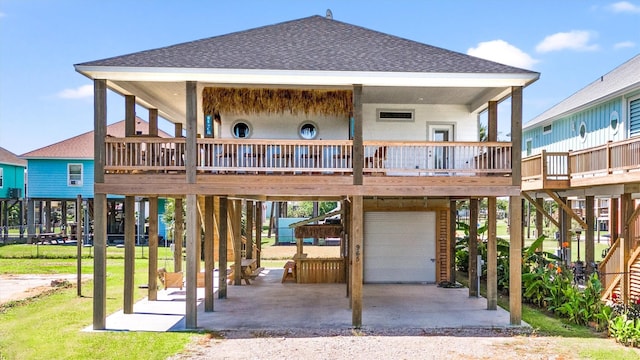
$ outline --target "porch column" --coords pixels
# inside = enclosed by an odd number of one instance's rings
[[[246,222],[245,226],[246,230],[246,241],[247,239],[246,248],[246,259],[253,259],[253,246],[254,212],[255,211],[254,202],[250,201],[246,201]]]
[[[35,220],[35,201],[29,197],[27,200],[27,244],[31,244],[33,239],[36,235]]]
[[[241,249],[242,245],[241,232],[242,203],[241,200],[233,200],[232,203],[232,226],[234,250],[234,266],[233,273],[234,285],[241,285],[241,279],[242,281],[241,272],[241,266],[242,258]]]
[[[45,217],[46,221],[45,226],[45,232],[49,233],[53,232],[52,229],[52,215],[51,204],[51,200],[46,200],[45,203]]]
[[[449,222],[449,245],[450,267],[449,282],[455,285],[456,281],[456,243],[457,241],[456,236],[457,222],[456,224],[457,216],[457,200],[450,200],[449,211],[450,209]]]
[[[611,198],[610,205],[609,234],[610,232],[610,244],[608,245],[613,245],[619,236],[619,198]]]
[[[517,87],[512,87],[511,96],[511,142],[513,145],[511,151],[512,163],[512,185],[520,187],[521,185],[521,167],[522,151],[521,147],[522,141],[522,93],[523,89],[521,85]]]
[[[187,225],[186,234],[187,242],[186,247],[187,253],[186,276],[186,317],[186,329],[197,329],[197,272],[199,260],[197,256],[196,242],[200,240],[198,224],[197,195],[192,193],[186,195],[187,200],[186,207],[186,217]],[[192,81],[186,81],[186,114],[187,136],[185,150],[186,180],[186,184],[196,184],[197,145],[196,143],[197,133],[197,83]]]
[[[125,136],[132,136],[136,134],[135,121],[136,114],[135,113],[135,96],[131,95],[125,95]]]
[[[363,143],[363,121],[362,98],[362,85],[353,85],[353,109],[354,123],[353,146],[353,159],[352,163],[353,167],[353,185],[362,185],[363,181],[364,152]]]
[[[209,195],[205,196],[204,223],[204,250],[205,272],[204,281],[205,279],[205,312],[214,312],[214,301],[213,294],[214,290],[213,285],[214,257],[214,197]]]
[[[352,320],[352,326],[359,329],[362,325],[363,293],[363,257],[364,251],[363,246],[364,228],[363,213],[364,209],[362,196],[353,196],[351,208],[351,258],[351,298]]]
[[[158,109],[153,108],[148,110],[149,112],[149,135],[152,136],[158,136]]]
[[[468,252],[469,254],[468,265],[469,297],[475,297],[479,296],[478,279],[479,275],[477,271],[478,239],[477,227],[478,221],[478,199],[472,197],[469,202],[469,212],[470,210],[469,227]]]
[[[488,230],[487,253],[487,310],[497,310],[497,202],[496,197],[488,197]]]
[[[82,250],[83,246],[82,235],[82,228],[81,224],[82,214],[82,199],[81,195],[77,195],[75,209],[76,231],[74,235],[76,239],[77,243],[77,296],[82,296]]]
[[[135,196],[126,196],[124,203],[124,232],[125,242],[124,287],[123,312],[126,314],[133,314],[134,296],[135,261],[135,246],[136,242],[135,225]],[[77,228],[81,228],[79,224]]]
[[[595,245],[594,240],[595,238],[594,233],[595,217],[594,200],[594,196],[586,196],[585,201],[585,218],[587,225],[587,229],[585,229],[585,258],[586,268],[587,274],[591,274],[594,270],[592,265],[593,265],[595,260],[594,251],[594,247]]]
[[[566,265],[570,265],[571,261],[572,242],[571,241],[571,218],[567,212],[563,208],[559,203],[560,219],[560,223],[561,227],[560,231],[562,246],[566,243],[567,245],[567,253],[566,257],[564,261]],[[565,198],[567,197],[563,197],[559,200],[565,204],[569,207],[571,206],[570,201]]]
[[[182,272],[182,264],[183,258],[182,253],[184,237],[184,229],[183,206],[183,198],[175,198],[174,201],[174,264],[174,272]]]
[[[535,220],[536,234],[536,238],[540,237],[540,236],[544,235],[543,216],[542,211],[539,209],[544,209],[544,199],[542,198],[537,198],[535,199],[536,203],[536,216]],[[541,244],[539,248],[536,250],[540,251],[543,251],[543,244]],[[543,242],[544,244],[544,239]]]
[[[67,226],[67,215],[66,217],[67,211],[67,200],[62,200],[61,205],[61,227],[63,228],[62,232],[65,237],[68,233]]]
[[[620,198],[620,206],[622,218],[622,237],[625,241],[619,245],[623,245],[621,249],[622,256],[621,269],[622,274],[621,287],[621,292],[623,304],[628,304],[630,299],[630,288],[629,263],[631,252],[631,248],[633,241],[631,237],[631,228],[632,224],[628,224],[634,211],[634,201],[633,201],[630,193],[623,193]]]
[[[106,220],[107,214],[106,201],[106,194],[95,192],[94,197],[94,266],[93,279],[94,283],[93,296],[93,330],[102,330],[106,328],[106,243],[107,237]],[[104,184],[105,147],[104,140],[106,136],[107,112],[107,91],[106,80],[97,78],[94,82],[94,184]]]
[[[157,290],[158,286],[157,282],[158,276],[157,277],[158,263],[158,196],[154,196],[148,198],[149,204],[149,230],[148,234],[149,244],[148,278],[148,300],[153,301],[157,301]]]
[[[255,226],[256,236],[255,234],[256,242],[257,254],[256,265],[259,269],[261,266],[261,247],[262,225],[263,225],[262,220],[263,215],[262,206],[262,202],[258,201],[256,204]]]
[[[522,274],[522,243],[521,239],[522,235],[522,221],[521,216],[522,204],[520,196],[511,196],[509,200],[509,213],[510,235],[509,266],[509,299],[510,325],[520,325],[522,318],[522,296],[521,292],[522,280],[521,278]]]
[[[228,222],[228,201],[226,197],[219,197],[219,216],[216,220],[218,227],[219,249],[219,271],[218,298],[223,299],[227,298],[227,262]]]
[[[345,285],[345,295],[349,300],[349,309],[353,308],[352,307],[351,300],[351,292],[350,288],[351,284],[351,269],[352,271],[351,260],[352,249],[351,242],[352,237],[351,235],[352,231],[351,222],[351,203],[348,199],[341,202],[343,211],[343,213],[341,216],[343,223],[343,230],[344,232],[342,241],[345,243],[343,246],[344,255],[343,255],[346,260],[346,276],[347,280]]]

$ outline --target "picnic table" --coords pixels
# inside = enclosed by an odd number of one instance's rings
[[[247,285],[250,285],[250,279],[252,275],[253,271],[253,266],[257,263],[257,259],[242,259],[241,264],[241,273],[240,275]],[[233,270],[233,263],[231,267]]]
[[[63,234],[53,233],[41,233],[36,237],[35,241],[36,243],[40,243],[45,244],[43,243],[47,242],[51,244],[54,240],[56,244],[59,244],[61,240],[63,244],[67,242],[66,241],[67,236]]]

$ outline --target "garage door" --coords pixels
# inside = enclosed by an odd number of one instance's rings
[[[365,212],[364,241],[364,281],[368,283],[427,282],[435,283],[435,212]]]

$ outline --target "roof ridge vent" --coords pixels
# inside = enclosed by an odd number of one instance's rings
[[[332,20],[333,19],[333,15],[331,10],[329,9],[327,9],[326,12],[326,19]]]

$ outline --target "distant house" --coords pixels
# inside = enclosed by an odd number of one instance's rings
[[[612,246],[607,256],[599,265],[602,280],[606,286],[605,296],[609,296],[613,291],[619,292],[625,298],[640,297],[640,289],[629,285],[640,281],[640,272],[633,270],[631,277],[636,279],[623,278],[627,268],[640,269],[640,257],[631,258],[627,264],[621,263],[617,269],[621,253],[628,259],[633,249],[637,249],[640,241],[640,228],[638,198],[640,194],[640,54],[636,56],[594,81],[524,125],[522,136],[522,190],[534,202],[551,199],[567,210],[561,213],[559,243],[566,243],[572,234],[571,221],[577,222],[586,236],[586,244],[580,256],[587,264],[589,270],[595,259],[593,249],[594,229],[609,228]],[[617,238],[624,238],[625,244],[621,245]],[[594,227],[594,222],[601,222],[603,226]],[[581,249],[570,249],[580,254]]]
[[[27,162],[11,152],[1,147],[0,148],[0,241],[6,241],[8,237],[8,230],[15,227],[19,229],[20,236],[22,236],[23,228],[23,202],[25,191],[25,173]]]
[[[25,153],[21,157],[27,161],[28,200],[27,213],[28,232],[31,237],[38,232],[51,232],[54,226],[62,226],[66,231],[67,217],[75,212],[67,210],[68,206],[73,207],[78,196],[87,202],[86,214],[93,218],[94,179],[94,135],[92,131]],[[120,243],[123,239],[122,196],[114,195],[109,195],[109,207],[110,215],[108,223],[110,243]],[[121,121],[107,126],[108,136],[117,137],[125,135],[125,122]],[[135,126],[135,133],[141,136],[149,132],[149,123],[136,117]],[[160,230],[163,237],[166,232],[163,225]],[[167,137],[166,133],[160,131],[158,136]],[[58,210],[52,211],[52,204]],[[143,207],[141,215],[145,214]],[[69,214],[64,217],[60,214]],[[145,228],[143,221],[141,227]]]

